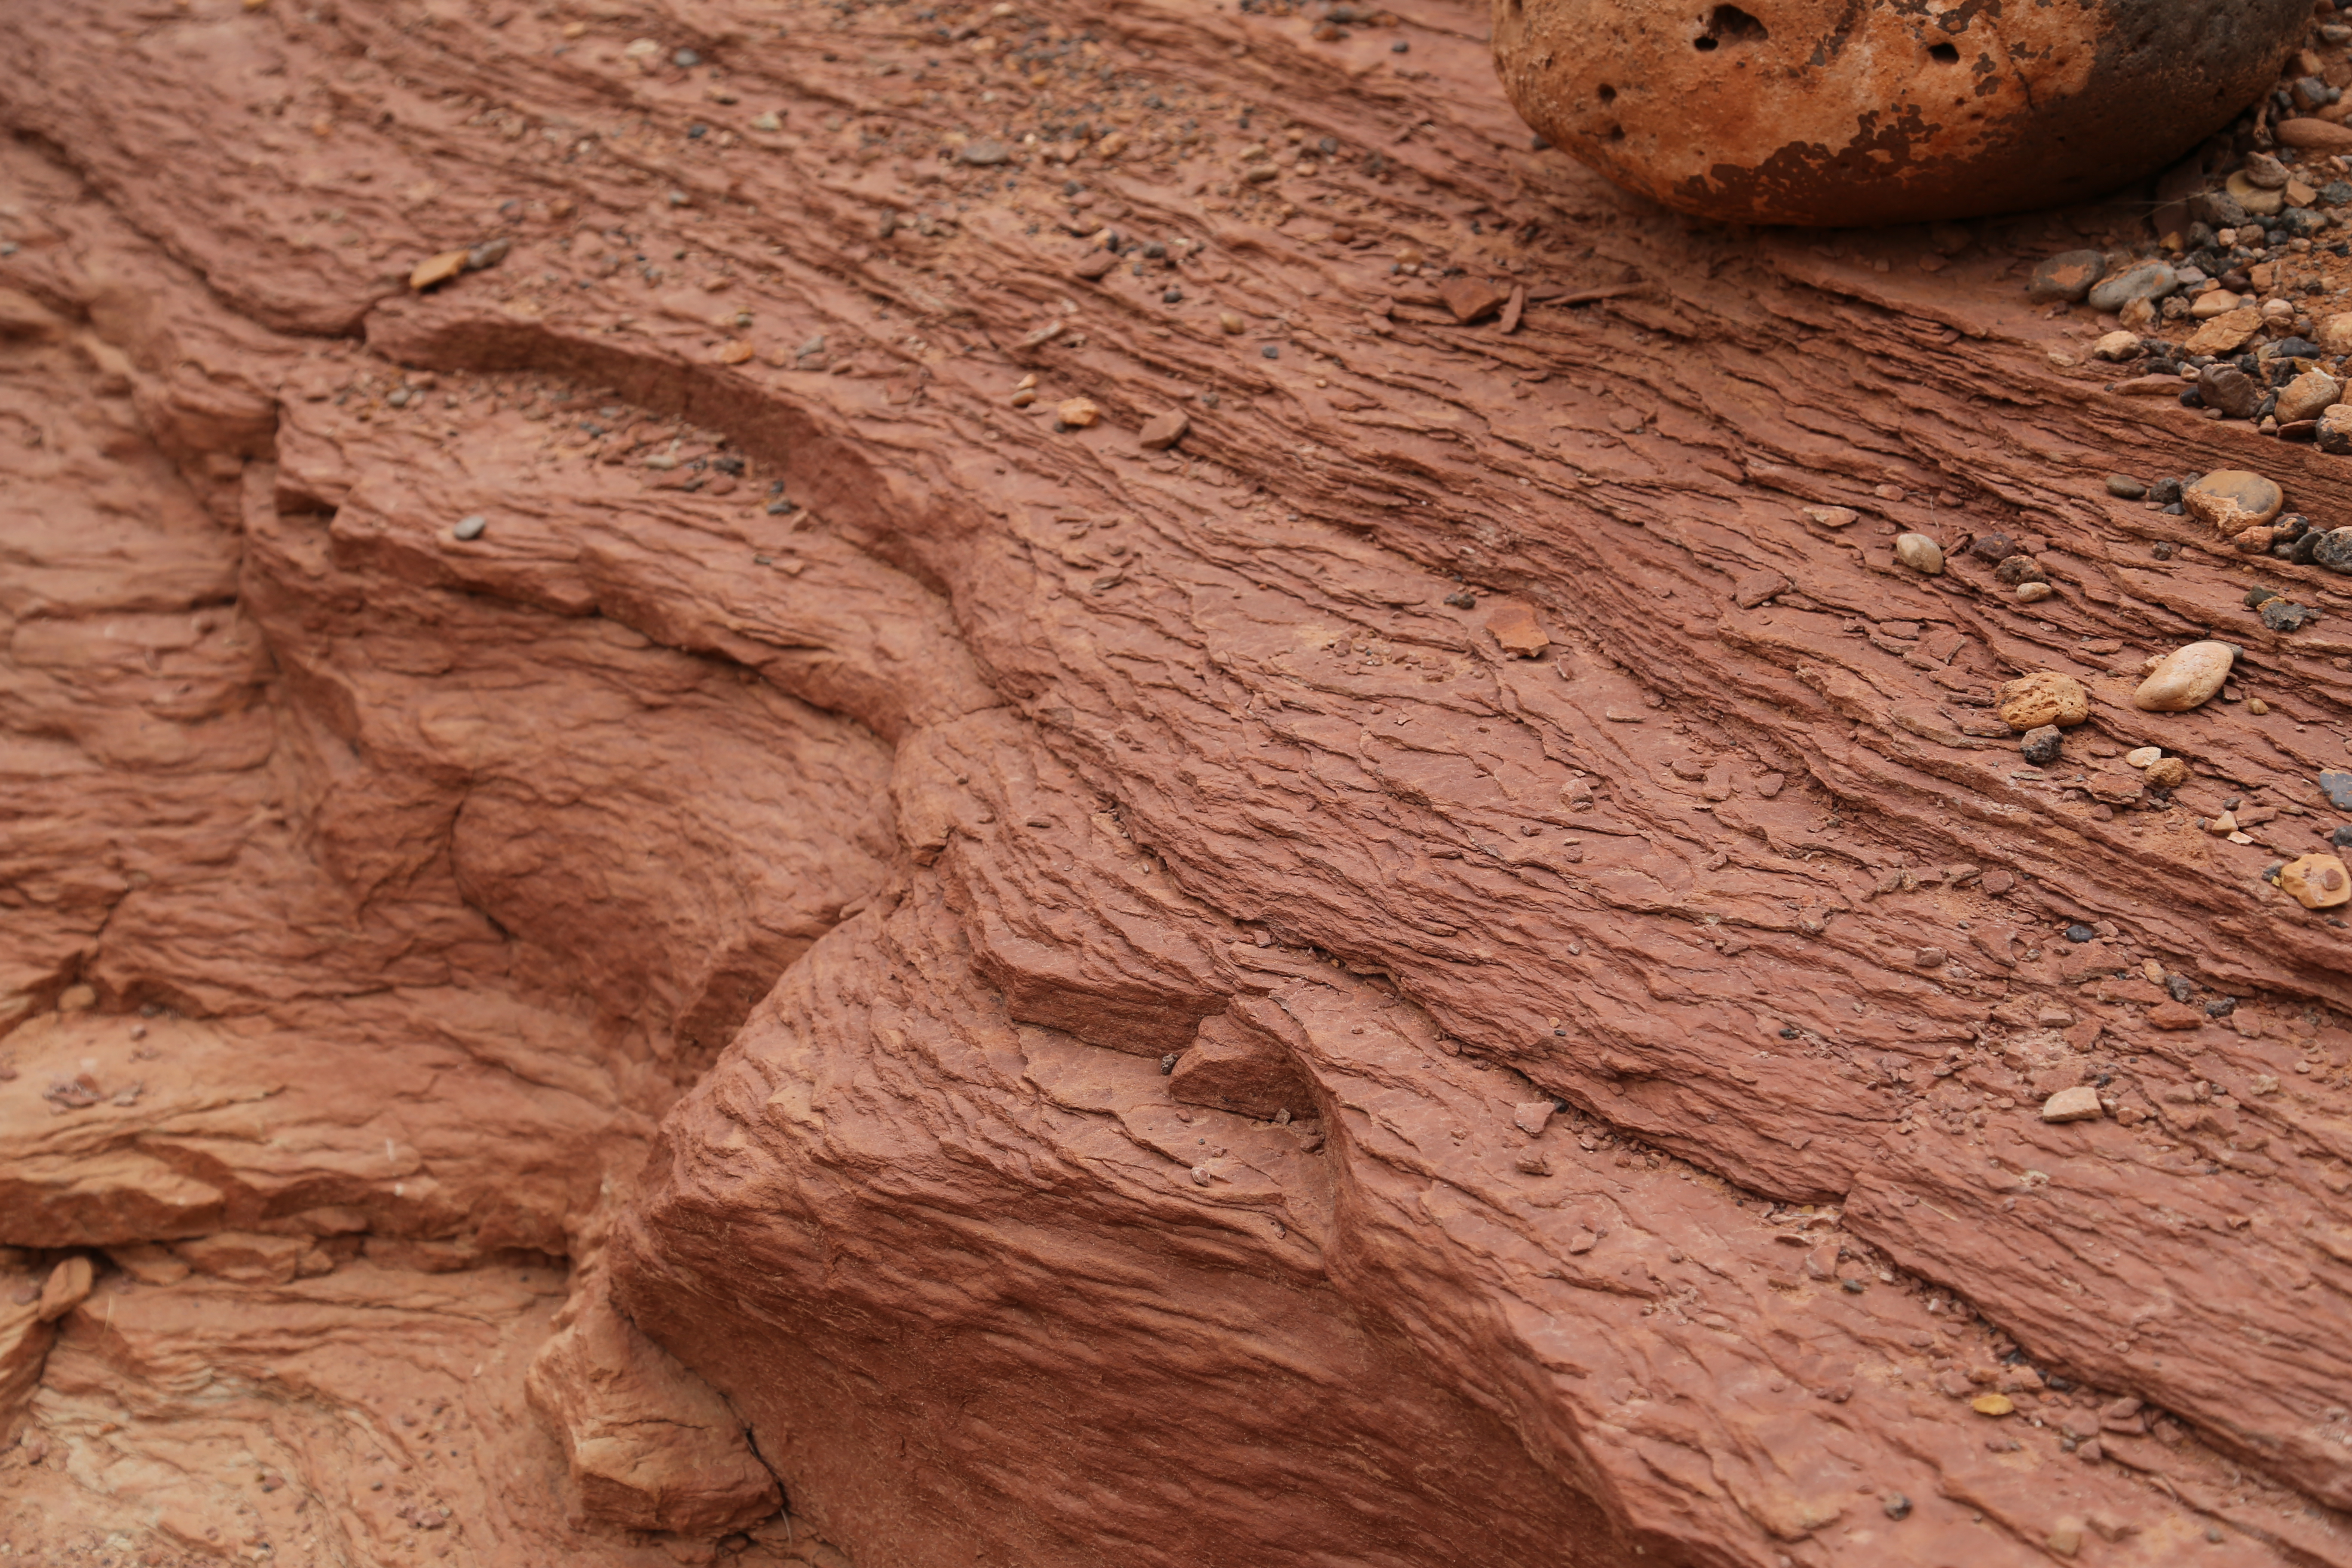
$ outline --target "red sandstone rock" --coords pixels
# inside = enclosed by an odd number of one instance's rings
[[[2338,937],[2205,837],[2070,797],[1976,731],[2003,680],[2061,658],[2128,740],[2199,756],[2182,814],[2256,787],[2297,803],[2342,706],[2324,643],[2248,640],[2242,679],[2294,700],[2301,731],[2219,702],[2185,716],[2129,710],[2137,655],[2227,615],[2243,589],[2194,562],[2163,571],[2080,474],[2201,468],[2211,430],[2061,374],[2000,255],[1737,244],[1628,216],[1575,169],[1515,173],[1468,16],[1336,75],[1277,17],[1145,10],[1154,53],[1048,54],[1009,24],[950,57],[869,12],[783,72],[721,26],[686,45],[523,14],[145,14],[0,8],[11,59],[0,303],[7,891],[0,913],[0,1530],[26,1561],[121,1531],[144,1552],[630,1564],[731,1554],[756,1564],[1362,1562],[1604,1564],[2031,1561],[2070,1517],[2114,1563],[2341,1561],[2344,1300],[2351,1231],[2330,1143],[2347,992]],[[1295,234],[1284,177],[1223,196],[1182,171],[1145,90],[1260,102],[1263,59],[1303,83],[1281,99],[1373,250]],[[2114,659],[2021,613],[1967,557],[1931,584],[1871,555],[1895,530],[2022,533],[2028,514]],[[1136,111],[1132,156],[1004,140],[961,163],[909,74],[939,70],[943,106],[1069,91]],[[2136,1038],[2124,1021],[2161,995],[2115,955],[2071,964],[2049,931],[2094,910],[2172,973],[2242,999],[2231,1027]],[[1998,1423],[1965,1402],[2014,1346],[2032,1366],[2167,1414],[2066,1456],[2029,1378]],[[1086,216],[1181,252],[1181,309],[1115,268],[1073,301],[1055,234]],[[1517,333],[1466,333],[1387,270],[1412,262],[1525,280]],[[1193,428],[1168,457],[1004,406],[1032,373],[1045,409],[1081,390],[1122,430],[1187,395]],[[509,260],[413,298],[400,268],[492,227]],[[1475,255],[1393,212],[1399,169],[1484,225]],[[2340,476],[2302,448],[2263,453],[2302,505],[2352,504]],[[1518,596],[1548,657],[1516,658],[1459,590]],[[58,1255],[109,1260],[52,1329],[37,1309]],[[2039,1108],[2092,1074],[2115,1116],[2045,1124]],[[871,210],[940,194],[877,245]],[[656,136],[609,137],[618,100]]]

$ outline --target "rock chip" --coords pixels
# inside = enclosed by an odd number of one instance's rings
[[[1983,6],[1933,21],[1916,5],[1812,0],[1661,11],[1653,0],[1533,0],[1496,9],[1492,38],[1497,73],[1511,104],[1544,139],[1624,185],[1713,221],[1864,227],[2034,209],[2104,193],[2168,164],[2274,85],[2276,63],[2311,25],[2308,0],[2179,0],[2146,8],[2126,5]]]
[[[2143,353],[2142,341],[2137,332],[2118,331],[2103,335],[2093,345],[2093,357],[2111,363],[2124,363],[2137,357]]]
[[[1554,1102],[1548,1099],[1522,1102],[1513,1107],[1513,1121],[1515,1125],[1530,1137],[1539,1136],[1555,1110]]]
[[[438,253],[417,263],[408,275],[408,286],[412,290],[421,292],[456,278],[467,269],[469,250],[461,248]]]
[[[2352,900],[2352,877],[2340,858],[2333,855],[2316,854],[2297,858],[2279,868],[2278,886],[2307,909],[2334,908]]]
[[[38,1322],[52,1322],[64,1316],[89,1296],[94,1284],[94,1268],[87,1255],[77,1254],[57,1263],[47,1275],[40,1290],[35,1315]]]
[[[1437,290],[1440,299],[1455,320],[1464,324],[1473,323],[1497,312],[1508,299],[1508,292],[1486,280],[1465,276],[1443,281]]]
[[[1500,598],[1491,602],[1485,626],[1505,652],[1516,658],[1538,658],[1549,649],[1549,642],[1531,605],[1518,599]]]
[[[2098,1119],[2105,1113],[2095,1088],[2083,1085],[2061,1089],[2046,1100],[2040,1111],[2041,1119],[2046,1122],[2064,1122]]]
[[[1898,535],[1894,543],[1894,553],[1896,560],[1912,570],[1925,575],[1940,575],[1946,568],[1941,546],[1928,536],[1913,531]]]
[[[2064,729],[2082,723],[2089,717],[2089,696],[2079,680],[2061,673],[2042,671],[2030,673],[2004,684],[1997,692],[1998,715],[2015,731],[2023,731],[2051,726]]]
[[[2282,424],[2318,418],[2322,412],[2340,402],[2343,392],[2342,384],[2325,372],[2314,368],[2297,376],[2279,392],[2275,416]]]
[[[2215,355],[2235,353],[2263,329],[2262,311],[2252,307],[2242,307],[2203,322],[2190,336],[2183,346],[2185,353],[2191,355]]]
[[[2177,757],[2163,757],[2148,764],[2146,769],[2145,777],[2149,787],[2163,790],[2176,789],[2189,778],[2189,769],[2185,761]]]
[[[2020,604],[2036,604],[2053,595],[2054,590],[2046,581],[2035,580],[2022,583],[2015,589],[2014,597]]]
[[[1159,451],[1170,449],[1181,442],[1189,431],[1189,417],[1181,412],[1169,411],[1156,416],[1146,421],[1139,434],[1139,444],[1144,449]]]
[[[2084,249],[2063,252],[2045,259],[2035,268],[2027,286],[2028,299],[2037,303],[2081,302],[2106,269],[2106,258],[2101,251]]]
[[[1762,571],[1743,576],[1734,586],[1733,602],[1742,608],[1754,608],[1788,591],[1791,585],[1787,578],[1777,572]]]
[[[2317,426],[2314,433],[2315,443],[2323,451],[2339,456],[2352,454],[2352,405],[2339,403],[2325,409],[2317,417]]]
[[[2247,528],[2270,522],[2284,508],[2284,494],[2274,482],[2250,471],[2224,469],[2208,473],[2184,490],[2182,500],[2187,510],[2225,537],[2233,537]],[[2244,379],[2241,372],[2231,371]]]
[[[2043,726],[2028,731],[2021,737],[2020,752],[2027,762],[2037,766],[2046,765],[2058,760],[2063,749],[2063,731],[2054,726]]]
[[[2188,1031],[2201,1028],[2208,1020],[2203,1009],[2168,1000],[2149,1008],[2145,1016],[2149,1026],[2159,1030],[2171,1031]]]
[[[2313,563],[2338,574],[2352,574],[2352,526],[2305,536],[2310,541],[2308,559]],[[2352,405],[2339,405],[2339,409],[2352,412]],[[2303,559],[2299,540],[2297,559]]]
[[[1083,397],[1075,397],[1061,402],[1055,408],[1056,418],[1063,426],[1074,429],[1084,429],[1096,425],[1100,419],[1100,408],[1089,399]]]
[[[2150,746],[2137,748],[2125,753],[2123,760],[2127,765],[2136,769],[2147,769],[2161,759],[2163,753],[2159,748]]]
[[[1849,526],[1858,519],[1859,513],[1851,509],[1841,507],[1814,507],[1802,509],[1802,515],[1819,526],[1832,529],[1840,529]]]
[[[2126,304],[2138,300],[2161,300],[2179,289],[2179,276],[2171,265],[2155,260],[2137,264],[2093,286],[2087,300],[2093,310],[2111,313],[2120,311]]]
[[[2218,409],[2232,418],[2247,418],[2253,416],[2264,395],[2252,378],[2231,363],[2218,361],[2199,372],[2198,391],[2207,406]]]

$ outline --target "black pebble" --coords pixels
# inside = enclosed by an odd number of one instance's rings
[[[1450,606],[1466,610],[1475,609],[1477,602],[1474,595],[1465,591],[1458,591],[1445,596],[1444,603]]]
[[[2181,479],[2175,478],[2159,479],[2150,489],[2149,497],[2161,504],[2171,505],[2181,501],[2184,487]]]
[[[2172,560],[2177,552],[2177,548],[2171,542],[2160,542],[2152,546],[2152,555],[2158,560]],[[2177,506],[2168,510],[2178,511]]]
[[[1410,47],[1407,40],[1399,39],[1391,43],[1391,48],[1392,53],[1402,54],[1408,52]]]
[[[1181,302],[1183,296],[1181,289],[1174,287],[1164,289],[1161,297],[1163,303],[1171,305]]]
[[[2186,1005],[2193,998],[2195,988],[2193,983],[2184,976],[2174,974],[2168,976],[2165,982],[2165,988],[2174,1002]]]
[[[1906,1496],[1898,1492],[1889,1492],[1883,1498],[1883,1507],[1887,1518],[1899,1521],[1907,1517],[1912,1510],[1912,1503]]]
[[[2086,943],[2095,939],[2096,933],[2093,927],[2078,923],[2068,926],[2063,934],[2068,942],[2078,944]]]
[[[2233,1013],[2237,1004],[2234,998],[2224,996],[2210,1002],[2206,1005],[2205,1010],[2209,1016],[2218,1018],[2227,1016]]]
[[[2342,848],[2352,847],[2352,825],[2345,825],[2336,828],[2331,836],[2331,844],[2336,847]]]
[[[1279,345],[1270,343],[1263,346],[1261,350],[1262,357],[1270,360],[1275,360],[1280,357]]]
[[[2061,753],[2063,734],[2057,727],[2045,725],[2027,731],[2020,741],[2021,751],[2026,761],[2036,765],[2045,765],[2057,760]]]

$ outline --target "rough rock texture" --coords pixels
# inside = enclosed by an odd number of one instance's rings
[[[2320,567],[2265,564],[2327,617],[2291,637],[2248,623],[2240,557],[2201,523],[2115,499],[2105,476],[2258,468],[2316,520],[2352,504],[2340,468],[2067,369],[2102,329],[2027,306],[2035,259],[2145,223],[2144,205],[1958,230],[1759,242],[1685,230],[1517,133],[1467,9],[1369,26],[1254,10],[297,7],[33,1],[1,9],[0,184],[0,1533],[19,1558],[873,1565],[2028,1563],[2347,1563],[2352,1191],[2346,928],[2264,879],[2336,825],[2313,779],[2352,749],[2352,603]],[[2022,767],[1994,691],[2028,670],[2078,680],[2091,709],[2051,768]],[[2132,708],[2147,659],[2226,625],[2242,653],[2217,699],[2186,713]],[[2058,592],[2021,606],[1974,541],[2011,539]],[[92,1264],[90,1294],[44,1326],[41,1287],[70,1258]],[[2168,793],[2107,763],[2144,745],[2188,762]],[[1506,303],[1465,324],[1438,291],[1450,267]],[[487,259],[420,293],[410,269],[453,249]],[[1902,532],[1945,546],[1937,577],[1895,565]],[[2088,1087],[2101,1114],[2045,1122],[2045,1103]],[[1136,439],[1175,410],[1181,448]]]
[[[1492,0],[1495,64],[1508,98],[1538,132],[1628,188],[1707,218],[1769,224],[1870,225],[1970,216],[2104,195],[2179,157],[2267,89],[2313,16],[2308,0],[2070,0],[2070,4],[1925,5],[1907,0],[1780,0],[1773,5],[1664,6],[1652,0]]]

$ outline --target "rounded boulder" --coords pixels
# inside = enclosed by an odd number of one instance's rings
[[[1505,94],[1536,132],[1617,183],[1685,212],[1727,221],[1816,226],[1873,226],[2044,207],[2099,195],[2174,162],[2273,85],[2279,62],[2311,26],[2310,0],[2090,0],[2062,5],[1954,5],[1937,10],[1911,0],[1748,0],[1743,5],[1660,5],[1654,0],[1493,0],[1493,51]]]

